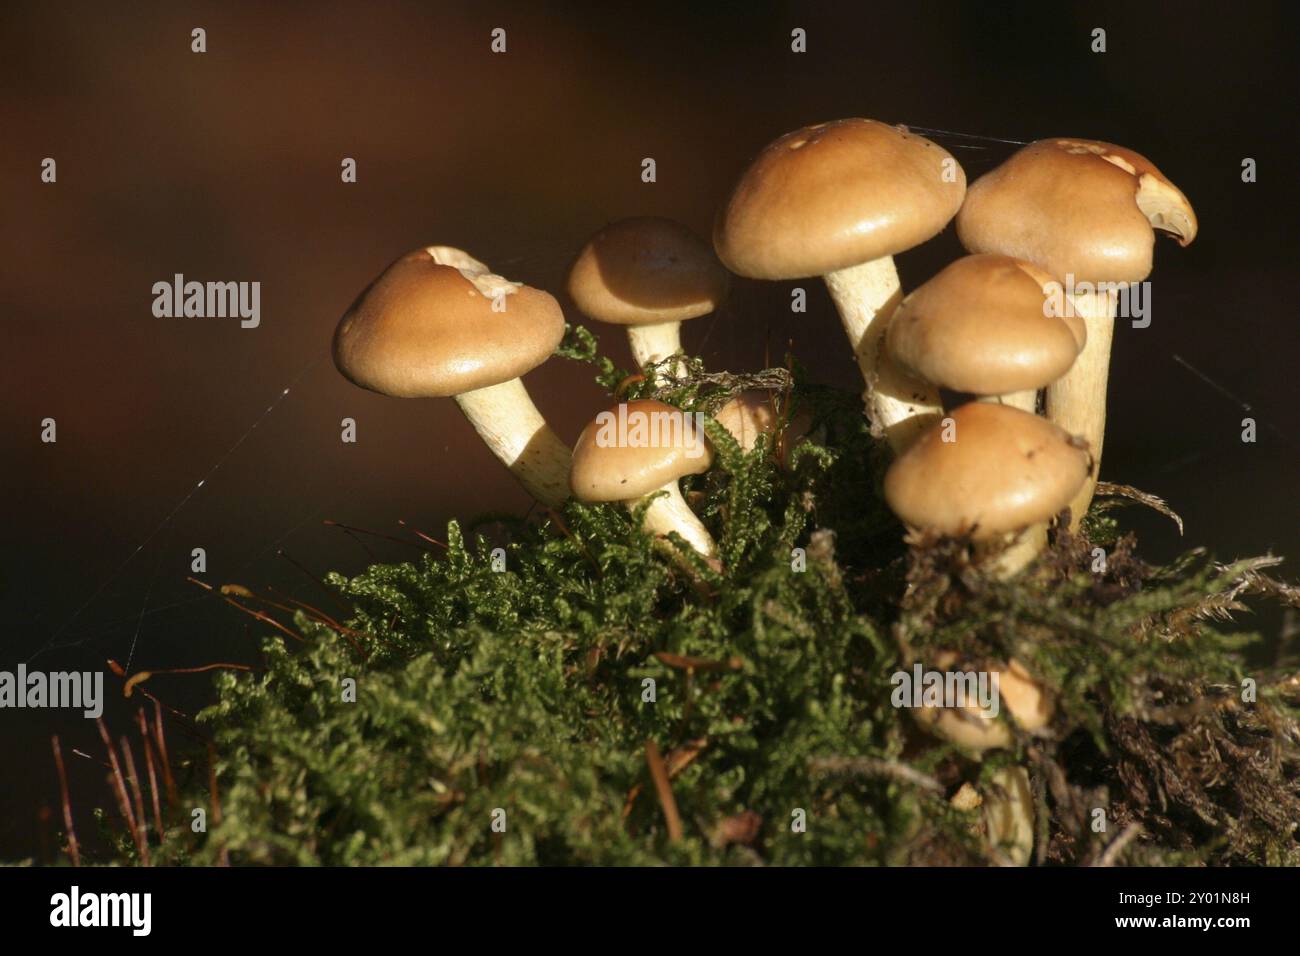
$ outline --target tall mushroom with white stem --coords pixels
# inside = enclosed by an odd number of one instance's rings
[[[883,351],[884,331],[902,295],[893,257],[935,236],[946,226],[962,203],[967,179],[959,164],[945,149],[902,128],[866,119],[846,119],[810,126],[782,136],[763,149],[742,176],[717,217],[713,243],[724,265],[741,276],[781,281],[822,275],[835,304],[866,384],[863,403],[874,434],[886,437],[897,452],[943,415],[936,390],[898,370]]]
[[[354,384],[392,397],[413,398],[453,397],[487,446],[510,470],[530,494],[547,507],[559,508],[568,496],[569,448],[550,430],[519,378],[547,360],[560,342],[566,325],[559,305],[550,294],[495,275],[484,264],[458,249],[433,245],[408,254],[389,266],[356,300],[341,319],[334,335],[333,352],[337,368]]]
[[[1072,528],[1078,527],[1093,497],[1104,439],[1107,384],[1119,289],[1144,280],[1151,273],[1155,232],[1168,233],[1184,246],[1192,242],[1199,230],[1195,212],[1182,192],[1142,154],[1104,142],[1059,138],[1034,142],[973,184],[957,217],[958,237],[970,252],[1004,254],[1028,261],[1065,280],[1063,304],[1075,311],[1087,326],[1087,343],[1070,371],[1046,390],[1047,417],[1088,442],[1094,458],[1094,470],[1071,504]]]
[[[567,290],[580,312],[596,321],[626,326],[631,351],[639,368],[658,363],[682,352],[680,323],[714,312],[729,291],[730,277],[706,242],[675,221],[654,217],[637,217],[617,221],[595,234],[585,245],[570,268]],[[680,362],[669,367],[679,371]]]
[[[713,538],[684,500],[677,482],[682,476],[706,472],[712,461],[712,452],[694,416],[654,399],[624,402],[599,414],[582,432],[573,451],[570,484],[574,497],[585,502],[621,502],[632,512],[650,496],[665,492],[651,501],[644,517],[644,529],[662,537],[674,531],[707,560],[716,562],[717,548]]]
[[[1086,340],[1086,327],[1076,315],[1056,317],[1045,306],[1052,277],[1040,268],[1006,256],[974,255],[958,259],[907,296],[890,321],[886,343],[890,356],[910,374],[939,388],[969,394],[1035,414],[1038,391],[1061,378],[1071,368]]]

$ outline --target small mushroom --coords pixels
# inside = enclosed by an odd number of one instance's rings
[[[893,511],[907,526],[949,536],[969,535],[979,551],[1005,546],[995,561],[997,573],[1005,578],[1016,574],[1037,555],[1045,543],[1047,522],[1065,507],[1091,472],[1091,458],[1085,444],[1050,421],[1009,406],[974,402],[952,411],[949,424],[936,425],[894,461],[885,475],[884,496]]]
[[[578,309],[592,320],[626,326],[633,357],[640,367],[660,362],[681,352],[680,323],[714,312],[729,290],[730,277],[706,242],[677,222],[657,217],[636,217],[615,222],[594,235],[582,249],[569,271],[568,290]]]
[[[965,782],[950,802],[954,808],[963,811],[982,810],[983,833],[999,860],[1009,865],[1024,866],[1030,861],[1034,838],[1034,809],[1028,774],[1022,766],[1007,766],[992,771],[986,784],[978,790]],[[1013,740],[1007,721],[982,715],[977,706],[960,707],[923,707],[912,711],[915,721],[928,732],[963,748],[978,759],[989,750],[1011,747]],[[998,678],[999,712],[1008,714],[1020,729],[1032,734],[1041,731],[1049,724],[1055,710],[1052,696],[1018,661],[1012,659],[1005,665],[993,665]],[[935,666],[941,670],[953,667],[959,661],[956,653],[945,650],[934,657]]]
[[[679,477],[705,472],[713,460],[703,430],[697,426],[694,416],[656,400],[638,400],[622,403],[599,414],[581,433],[573,452],[569,481],[574,497],[585,502],[620,502],[633,512],[648,495],[665,492],[650,503],[644,518],[644,528],[657,536],[675,532],[707,559],[716,560],[717,548],[714,540],[683,498],[678,485]]]
[[[567,497],[570,451],[551,430],[531,400],[519,377],[546,361],[563,337],[564,319],[557,301],[548,293],[493,275],[487,266],[457,248],[433,246],[407,254],[389,267],[353,302],[336,329],[332,350],[337,368],[354,384],[389,396],[407,398],[452,397],[491,450],[539,502],[557,509]]]
[[[887,347],[893,359],[909,373],[940,388],[972,394],[1034,414],[1039,390],[1060,378],[1072,366],[1086,339],[1086,326],[1075,316],[1057,318],[1051,312],[1047,289],[1053,278],[1040,268],[1006,256],[974,255],[958,259],[910,294],[899,307],[888,326]]]
[[[774,404],[774,392],[764,389],[747,389],[734,396],[714,414],[713,418],[729,432],[743,451],[748,452],[755,447],[759,435],[772,433],[780,426],[781,417]],[[807,433],[812,423],[811,417],[803,408],[795,411],[781,434],[779,447],[769,449],[781,457],[785,451]]]
[[[1011,730],[1006,721],[998,717],[984,716],[975,703],[960,707],[925,706],[912,710],[913,719],[926,731],[977,755],[989,750],[1011,747],[1013,740]],[[1049,723],[1054,711],[1054,704],[1046,689],[1014,658],[1006,664],[993,666],[990,671],[998,676],[999,711],[1010,715],[1020,728],[1031,733],[1042,729]],[[957,654],[944,650],[934,657],[934,666],[940,670],[949,669],[958,662]]]
[[[938,145],[905,129],[866,119],[847,119],[810,126],[782,136],[764,148],[741,177],[717,218],[713,243],[723,263],[737,275],[777,281],[823,275],[865,380],[864,407],[875,434],[887,436],[895,452],[903,449],[927,426],[942,417],[939,397],[934,388],[905,374],[890,361],[882,346],[886,326],[902,295],[893,257],[940,233],[960,207],[965,191],[966,177],[954,158]]]
[[[957,234],[968,251],[1012,256],[1039,265],[1052,275],[1088,284],[1128,284],[1144,280],[1151,272],[1155,230],[1170,234],[1186,247],[1198,233],[1197,217],[1184,194],[1145,157],[1129,149],[1102,142],[1071,139],[1052,139],[1034,142],[973,184],[957,217]],[[1088,442],[1094,457],[1094,470],[1071,504],[1072,528],[1077,528],[1092,499],[1103,447],[1107,382],[1117,302],[1110,289],[1075,295],[1069,302],[1087,325],[1087,342],[1071,370],[1046,389],[1047,417]]]

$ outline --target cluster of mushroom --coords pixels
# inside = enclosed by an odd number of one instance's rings
[[[1072,367],[1086,340],[1086,328],[1077,317],[1057,318],[1044,309],[1050,277],[1030,264],[1004,256],[974,255],[959,259],[907,297],[889,322],[885,349],[897,367],[942,391],[976,396],[975,401],[960,405],[902,452],[886,476],[885,492],[888,503],[907,524],[951,535],[970,534],[978,545],[999,548],[996,567],[1004,575],[1014,574],[1038,552],[1045,540],[1048,519],[1067,505],[1085,481],[1092,465],[1086,443],[1035,414],[1038,391],[1056,381]]]
[[[676,222],[644,217],[618,221],[592,236],[571,265],[567,290],[578,309],[593,320],[625,326],[636,363],[671,376],[682,372],[680,323],[714,312],[728,292],[732,274],[771,281],[823,276],[863,375],[865,416],[896,453],[883,485],[887,502],[911,530],[970,539],[1004,577],[1017,573],[1043,548],[1049,522],[1068,507],[1075,527],[1091,501],[1104,435],[1106,385],[1118,290],[1149,275],[1156,229],[1189,244],[1197,233],[1196,217],[1185,196],[1143,156],[1107,143],[1059,138],[1034,142],[967,188],[965,173],[947,150],[905,129],[861,118],[808,126],[769,143],[745,171],[717,217],[712,247]],[[436,245],[404,255],[372,283],[342,317],[333,339],[336,364],[357,385],[398,397],[454,397],[490,449],[542,505],[558,509],[570,494],[586,502],[623,502],[658,537],[674,534],[716,567],[717,545],[678,489],[679,478],[708,470],[713,456],[697,419],[656,400],[620,402],[587,425],[572,452],[549,428],[519,379],[554,353],[566,327],[560,306],[549,293],[504,279],[460,249]],[[1033,837],[1027,777],[1022,768],[1008,767],[984,798],[989,838],[1008,841],[1015,862],[1026,860]],[[976,754],[1013,743],[1009,725],[957,710],[921,708],[921,726]],[[958,237],[968,252],[904,298],[893,257],[938,235],[955,218]],[[1015,660],[1000,667],[1002,700],[1021,732],[1042,731],[1052,713],[1047,691]],[[759,391],[738,395],[714,416],[746,450],[780,425],[769,394]],[[624,440],[627,420],[672,420],[671,442]]]
[[[907,526],[944,535],[967,535],[980,549],[994,552],[1000,574],[1015,574],[1042,548],[1048,521],[1068,506],[1075,527],[1091,501],[1103,439],[1106,384],[1118,289],[1150,273],[1155,229],[1174,234],[1184,246],[1196,236],[1196,217],[1184,195],[1145,158],[1119,146],[1085,140],[1053,139],[1032,143],[969,187],[958,161],[929,139],[873,120],[849,119],[810,126],[781,137],[763,149],[741,177],[717,217],[712,247],[676,222],[646,217],[621,220],[596,233],[578,255],[568,275],[568,293],[585,316],[625,327],[636,363],[679,373],[680,324],[713,312],[728,292],[731,273],[765,280],[824,277],[865,380],[864,409],[875,434],[887,439],[897,456],[884,482],[886,500]],[[660,448],[598,448],[589,425],[574,454],[550,431],[519,379],[551,355],[564,333],[560,306],[550,294],[501,277],[462,250],[435,245],[400,258],[362,293],[338,325],[333,351],[340,371],[361,386],[402,398],[454,396],[485,442],[543,505],[557,509],[571,492],[581,500],[638,502],[659,492],[645,515],[655,533],[675,531],[707,558],[716,552],[710,536],[675,490],[679,477],[708,468],[708,458]],[[893,257],[937,235],[954,219],[967,255],[904,298]],[[666,410],[641,404],[636,413],[654,415]],[[1039,392],[1045,392],[1045,418],[1037,414]]]
[[[812,126],[780,137],[763,150],[739,181],[718,219],[714,243],[724,263],[736,273],[765,280],[824,276],[865,380],[864,406],[874,434],[886,438],[897,455],[885,478],[884,497],[904,523],[915,530],[969,538],[980,550],[994,552],[998,574],[1015,575],[1043,548],[1048,522],[1068,507],[1076,528],[1092,498],[1104,435],[1106,384],[1118,289],[1149,275],[1156,229],[1173,235],[1186,246],[1198,231],[1195,215],[1184,195],[1143,156],[1107,143],[1059,138],[1032,143],[969,187],[957,161],[937,145],[904,129],[855,118]],[[964,787],[954,805],[984,805],[987,836],[1013,864],[1028,862],[1034,830],[1028,775],[1021,766],[996,770],[984,795]],[[1012,744],[1009,725],[958,709],[922,708],[915,715],[923,727],[974,754]],[[938,235],[955,216],[959,238],[969,253],[904,298],[892,257]],[[1021,732],[1041,732],[1052,715],[1048,691],[1015,660],[999,666],[1001,699]],[[1045,392],[1045,418],[1037,415],[1039,391]]]
[[[1145,158],[1124,148],[1093,141],[1054,139],[1032,143],[969,187],[958,161],[935,143],[900,128],[858,118],[810,126],[779,138],[765,148],[739,181],[718,220],[714,242],[724,263],[739,274],[768,280],[824,276],[865,379],[864,405],[874,433],[887,438],[898,457],[884,484],[887,501],[906,525],[946,535],[968,535],[981,549],[995,551],[1000,574],[1014,575],[1042,548],[1047,521],[1068,506],[1075,528],[1091,501],[1104,433],[1105,391],[1118,288],[1147,277],[1156,228],[1189,243],[1196,234],[1196,218],[1184,195]],[[952,264],[904,299],[892,257],[940,233],[955,216],[959,237],[971,255]],[[1036,415],[1041,390],[1046,391],[1046,419]],[[958,399],[945,413],[944,394]]]
[[[519,379],[551,357],[564,333],[564,319],[558,302],[548,293],[502,278],[464,251],[449,246],[431,246],[402,256],[369,285],[346,311],[334,334],[334,357],[339,370],[356,385],[393,397],[453,397],[486,444],[541,505],[557,510],[570,495],[587,502],[622,502],[634,511],[644,504],[644,528],[660,537],[674,532],[708,561],[716,563],[717,545],[679,492],[678,479],[708,469],[713,454],[695,419],[659,401],[623,402],[597,417],[582,433],[573,452],[550,429]],[[680,354],[679,323],[708,313],[725,297],[730,278],[706,243],[675,222],[639,217],[618,222],[595,235],[573,263],[569,283],[571,295],[585,314],[598,320],[627,326],[637,362],[648,366]],[[714,415],[746,450],[753,447],[757,434],[776,428],[769,395],[743,392]],[[653,423],[669,418],[669,443],[600,441],[605,414]]]
[[[886,499],[906,525],[945,535],[968,535],[979,547],[996,552],[1000,574],[1015,574],[1042,548],[1048,521],[1068,506],[1076,527],[1092,496],[1104,433],[1106,383],[1117,288],[1147,277],[1156,228],[1189,243],[1196,234],[1196,217],[1184,195],[1143,156],[1111,144],[1063,138],[1034,142],[969,187],[958,161],[937,144],[903,129],[863,118],[808,126],[769,143],[743,174],[717,217],[713,248],[676,222],[646,217],[622,220],[598,232],[581,250],[570,271],[567,291],[590,319],[626,326],[635,361],[679,371],[680,323],[713,312],[728,292],[730,274],[770,280],[824,276],[863,375],[866,417],[898,454],[884,482]],[[636,502],[663,491],[645,514],[652,531],[676,531],[705,557],[714,557],[713,542],[675,489],[678,477],[708,468],[708,458],[662,449],[597,448],[589,425],[574,456],[546,425],[518,379],[551,355],[564,331],[563,314],[552,295],[494,275],[487,266],[457,248],[430,247],[400,258],[361,295],[336,329],[335,358],[343,373],[362,386],[395,396],[454,396],[484,440],[541,503],[556,509],[571,492],[583,500]],[[955,216],[959,238],[972,255],[954,262],[904,299],[893,257],[939,234]],[[651,415],[666,411],[642,403],[635,412]],[[1039,392],[1045,391],[1045,418],[1037,415]]]
[[[1183,194],[1146,159],[1120,147],[1089,141],[1058,139],[1031,144],[973,185],[956,217],[958,236],[972,255],[956,262],[909,296],[890,323],[887,347],[897,362],[918,377],[946,389],[977,395],[1028,414],[962,407],[953,414],[950,442],[926,441],[903,453],[886,483],[889,502],[906,522],[989,542],[1019,533],[1018,543],[999,557],[1002,572],[1014,574],[1042,548],[1046,520],[1068,506],[1076,530],[1092,499],[1103,442],[1108,371],[1119,290],[1149,275],[1156,228],[1174,235],[1186,246],[1196,235],[1196,216]],[[1004,430],[1002,460],[989,460],[993,447],[961,446],[962,428],[974,415],[978,428]],[[934,484],[918,489],[917,476],[949,468],[954,497],[936,495]],[[1047,425],[1033,416],[1039,390],[1044,390]],[[996,469],[995,488],[982,488],[979,477],[991,465]]]

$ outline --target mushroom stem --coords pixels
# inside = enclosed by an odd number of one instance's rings
[[[1047,523],[1038,523],[1022,530],[997,557],[993,567],[998,578],[1005,580],[1015,577],[1043,550],[1047,542]]]
[[[1030,861],[1034,840],[1034,811],[1033,796],[1027,771],[1021,765],[998,768],[990,775],[989,784],[983,795],[983,809],[989,843],[1003,865],[1026,866]]]
[[[1091,503],[1098,477],[1106,421],[1106,394],[1117,303],[1111,291],[1100,291],[1068,297],[1073,309],[1082,318],[1087,330],[1087,341],[1074,364],[1064,376],[1046,388],[1046,410],[1048,419],[1070,433],[1086,440],[1093,459],[1093,467],[1083,486],[1070,503],[1071,531],[1077,530]]]
[[[679,320],[641,325],[631,325],[626,328],[632,355],[639,368],[643,368],[647,365],[658,363],[682,351]],[[676,374],[679,369],[684,369],[684,363],[675,363],[669,367]]]
[[[975,400],[982,402],[1005,405],[1033,414],[1037,414],[1037,402],[1038,390],[1028,389],[994,396],[981,396]]]
[[[866,387],[863,396],[866,413],[874,434],[886,436],[895,452],[903,451],[924,430],[941,419],[943,414],[937,390],[903,373],[888,355],[884,345],[884,336],[889,320],[902,298],[900,282],[892,257],[887,256],[863,264],[828,273],[824,278],[860,367]]]
[[[707,559],[716,559],[717,547],[712,537],[686,502],[676,481],[671,481],[651,494],[658,495],[650,504],[644,516],[644,528],[654,534],[666,536],[670,532],[677,532],[692,547]],[[627,500],[623,503],[630,510],[634,510],[645,498]],[[665,497],[659,492],[668,492]]]
[[[516,378],[503,383],[463,393],[455,397],[458,405],[493,454],[504,463],[532,496],[549,508],[558,509],[569,495],[568,477],[571,459],[571,451],[551,430],[534,404],[520,379]]]

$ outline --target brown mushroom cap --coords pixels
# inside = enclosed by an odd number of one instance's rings
[[[948,152],[931,141],[893,126],[867,119],[845,119],[806,127],[785,135],[766,146],[742,176],[718,216],[713,243],[724,264],[738,274],[759,279],[789,279],[821,275],[902,252],[924,242],[942,230],[960,207],[966,188],[965,174]],[[944,160],[952,160],[956,181],[946,182]]]
[[[889,352],[908,372],[936,386],[979,395],[1001,395],[1017,391],[1042,388],[1061,377],[1075,361],[1081,346],[1074,329],[1052,313],[1043,284],[1046,273],[1006,256],[972,255],[955,261],[909,295],[894,314],[886,334]],[[1086,331],[1077,318],[1079,335],[1086,336]]]
[[[729,432],[743,450],[751,450],[755,445],[758,435],[772,431],[778,423],[778,416],[772,405],[770,393],[760,389],[743,391],[731,399],[714,414],[713,418]]]
[[[692,414],[655,400],[636,400],[613,406],[586,426],[575,444],[569,483],[575,497],[586,502],[624,501],[642,497],[685,475],[705,472],[712,462],[712,451]],[[626,422],[625,433],[621,433],[619,420]]]
[[[714,419],[730,433],[742,450],[748,451],[754,448],[760,434],[773,432],[780,423],[780,417],[773,406],[773,392],[759,388],[745,390],[734,396],[713,415]],[[805,408],[796,409],[786,426],[781,437],[781,443],[787,446],[792,445],[807,433],[812,423],[812,417]]]
[[[1184,247],[1196,237],[1197,218],[1184,194],[1145,157],[1125,148],[1097,141],[1059,138],[1033,142],[971,185],[956,222],[960,242],[971,252],[1003,254],[1036,263],[1055,275],[1093,283],[1141,281],[1151,272],[1155,228],[1174,235]]]
[[[636,217],[615,222],[594,235],[583,248],[571,268],[568,279],[568,292],[581,312],[594,320],[621,325],[641,325],[690,320],[713,312],[728,293],[730,278],[707,243],[678,222],[656,217]]]
[[[1076,439],[1045,419],[1006,405],[974,402],[952,411],[955,441],[943,442],[944,425],[934,426],[893,462],[885,477],[884,492],[888,504],[905,524],[947,535],[971,534],[975,540],[984,540],[1046,521],[1067,506],[1090,473],[1091,455]]]
[[[1003,719],[983,717],[977,706],[969,705],[962,707],[922,707],[913,711],[914,718],[929,731],[956,744],[978,752],[989,749],[1009,747],[1013,741],[1011,729]],[[1030,732],[1039,730],[1049,723],[1054,712],[1054,701],[1047,691],[1017,660],[1013,659],[1006,665],[995,663],[985,668],[998,673],[1000,711],[1009,714],[1022,729]],[[934,667],[939,670],[949,670],[959,663],[958,655],[950,651],[942,651],[935,657]]]
[[[483,264],[456,249],[431,247],[411,252],[388,267],[354,302],[336,328],[333,350],[336,365],[345,377],[359,386],[394,397],[448,397],[509,381],[542,364],[553,352],[563,336],[565,324],[560,307],[551,294],[491,274]],[[505,311],[493,311],[493,299],[499,294],[505,295]]]

